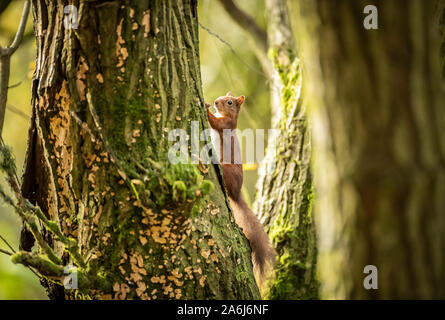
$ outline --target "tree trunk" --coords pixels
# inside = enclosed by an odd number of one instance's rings
[[[271,84],[272,106],[276,111],[277,116],[272,119],[273,127],[281,131],[278,136],[269,137],[269,144],[266,156],[259,170],[259,179],[257,185],[257,192],[254,209],[265,226],[278,254],[275,272],[268,288],[267,297],[271,299],[317,299],[318,286],[315,276],[317,255],[314,223],[312,217],[312,201],[313,197],[312,176],[310,171],[311,153],[311,141],[306,112],[306,102],[301,94],[302,80],[301,64],[298,58],[287,6],[284,0],[267,0],[269,55],[274,65]]]
[[[79,282],[79,291],[68,290],[47,280],[42,281],[51,298],[220,299],[259,299],[259,293],[253,277],[248,243],[235,223],[222,187],[220,166],[187,164],[172,165],[168,158],[169,143],[168,134],[173,128],[184,128],[191,135],[191,121],[197,121],[200,130],[208,128],[201,86],[196,1],[135,1],[130,4],[117,2],[73,2],[78,9],[78,29],[63,28],[65,1],[49,2],[33,0],[33,13],[37,43],[36,71],[33,82],[33,114],[23,184],[24,195],[40,206],[50,219],[59,225],[64,234],[77,240],[81,256],[88,262],[83,272],[99,277],[102,282]],[[47,233],[46,237],[64,264],[72,263],[61,243]],[[31,242],[23,236],[22,247],[29,249]]]
[[[444,87],[441,79],[440,48],[435,1],[371,1],[378,9],[378,30],[366,30],[363,26],[363,9],[370,1],[347,1],[313,0],[302,2],[301,13],[305,62],[308,62],[308,92],[313,114],[313,127],[317,199],[315,207],[319,242],[319,266],[322,297],[347,299],[380,298],[445,298],[445,218],[445,156]],[[378,290],[364,289],[365,265],[375,265],[378,271]]]

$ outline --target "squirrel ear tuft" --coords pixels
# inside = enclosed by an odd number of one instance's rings
[[[244,96],[241,96],[237,98],[238,105],[240,105],[244,102],[245,98]]]
[[[228,96],[232,96],[231,92],[230,91],[225,95]]]

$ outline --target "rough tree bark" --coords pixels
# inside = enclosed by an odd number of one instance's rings
[[[311,137],[307,119],[306,102],[302,93],[303,75],[296,45],[294,40],[288,7],[285,0],[268,0],[266,4],[268,19],[269,56],[274,66],[271,85],[272,105],[279,112],[272,122],[273,127],[280,130],[279,136],[270,138],[266,156],[260,167],[255,204],[255,210],[266,227],[278,254],[276,267],[267,296],[272,299],[313,299],[318,297],[318,286],[315,275],[317,254],[314,222],[312,216],[312,202],[313,198],[312,177],[310,168],[311,158]]]
[[[371,1],[378,9],[378,30],[365,30],[363,26],[363,9],[370,1],[339,1],[319,0],[302,2],[300,19],[304,20],[300,30],[304,29],[304,56],[308,66],[309,95],[313,112],[313,127],[317,197],[316,206],[321,292],[323,298],[445,298],[445,236],[444,232],[445,186],[445,98],[439,56],[439,39],[435,1]],[[364,290],[365,265],[375,265],[378,270],[378,290]]]
[[[79,29],[65,29],[63,25],[65,1],[33,0],[33,14],[37,44],[36,69],[33,82],[33,113],[23,183],[23,194],[42,209],[46,216],[59,226],[64,235],[76,240],[85,265],[78,267],[84,277],[79,280],[79,290],[72,291],[47,280],[42,280],[51,298],[227,299],[245,299],[260,298],[253,276],[248,243],[235,223],[223,187],[219,168],[212,165],[170,164],[167,156],[169,148],[168,133],[174,128],[184,128],[190,133],[191,120],[197,121],[201,130],[207,127],[201,88],[196,1],[69,2],[78,8]],[[65,265],[73,262],[61,242],[50,233],[44,232],[56,255]],[[14,261],[38,267],[43,265],[32,255],[22,252]],[[21,248],[30,250],[33,241],[23,233]]]
[[[280,130],[280,135],[269,137],[268,149],[265,158],[261,164],[258,173],[257,193],[253,209],[264,225],[278,253],[276,268],[265,294],[268,299],[312,299],[317,297],[318,285],[315,275],[317,254],[314,222],[312,216],[312,200],[313,196],[312,177],[310,170],[311,154],[311,138],[308,126],[305,98],[301,95],[302,79],[301,66],[290,20],[289,9],[285,0],[266,0],[267,30],[264,35],[250,24],[249,28],[240,23],[241,27],[248,31],[257,46],[255,52],[265,72],[270,78],[271,106],[273,116],[271,120],[272,127]],[[231,0],[220,0],[235,21],[242,21],[246,13],[241,13]],[[268,55],[267,64],[263,61]],[[266,43],[266,50],[261,50]]]

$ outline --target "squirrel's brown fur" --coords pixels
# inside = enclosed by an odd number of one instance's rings
[[[235,134],[231,135],[231,139],[223,139],[224,135],[224,129],[229,129],[233,130],[237,128],[237,122],[240,109],[244,101],[244,96],[233,97],[230,92],[225,96],[217,98],[214,105],[219,114],[213,114],[207,109],[208,113],[208,120],[212,128],[218,132],[220,137],[220,161],[223,171],[224,182],[226,186],[236,222],[242,229],[251,246],[252,252],[252,260],[254,268],[254,273],[258,282],[262,282],[266,273],[273,263],[276,254],[261,223],[250,209],[242,197],[241,193],[241,189],[243,181],[243,174],[241,161],[235,161],[240,155],[239,143]],[[223,150],[231,150],[230,162],[227,162],[227,154],[224,158]],[[206,104],[207,108],[211,106]],[[226,148],[223,147],[226,143]]]

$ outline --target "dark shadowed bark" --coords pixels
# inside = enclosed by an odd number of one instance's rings
[[[168,142],[168,133],[175,128],[185,128],[190,135],[191,121],[196,121],[201,130],[207,127],[201,88],[196,1],[135,1],[130,5],[126,2],[73,2],[78,9],[79,29],[65,29],[63,25],[65,1],[49,2],[33,0],[33,14],[37,44],[36,70],[33,81],[33,112],[23,185],[23,195],[39,206],[49,219],[61,229],[63,234],[77,243],[80,263],[64,250],[66,246],[44,228],[44,236],[63,266],[74,262],[80,270],[79,290],[72,291],[45,279],[43,283],[52,298],[64,298],[221,299],[250,299],[260,297],[253,277],[248,243],[235,223],[223,190],[220,169],[212,165],[170,164],[167,154],[172,142]],[[46,264],[38,257],[23,252],[13,260],[47,270],[47,274],[57,273],[56,279],[60,279],[60,267]],[[33,241],[24,231],[21,246],[29,251]]]
[[[316,203],[321,290],[322,298],[445,298],[445,217],[445,138],[445,100],[440,61],[436,1],[384,1],[371,1],[378,9],[378,30],[365,30],[363,9],[370,1],[339,1],[319,0],[302,2],[301,18],[305,29],[303,39],[308,70],[309,96],[313,112],[314,144],[317,199]],[[363,282],[365,277],[364,270],[365,265],[375,265],[378,270],[378,290],[365,290]]]
[[[315,276],[317,254],[314,222],[312,216],[312,202],[313,198],[312,177],[310,169],[311,157],[311,137],[307,119],[306,102],[302,94],[303,75],[293,36],[289,10],[284,0],[267,0],[269,56],[274,66],[271,85],[272,106],[276,111],[275,116],[272,120],[273,127],[280,130],[279,136],[270,138],[266,157],[260,167],[255,204],[255,210],[266,227],[278,254],[275,272],[269,285],[267,296],[272,299],[313,299],[317,297],[318,286]]]

